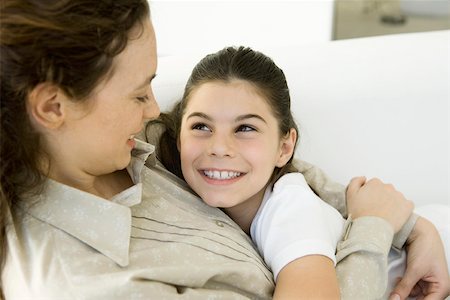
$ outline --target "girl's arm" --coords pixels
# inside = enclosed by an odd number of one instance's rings
[[[413,227],[416,217],[409,218],[394,240],[394,230],[387,221],[379,217],[362,216],[355,220],[347,223],[347,231],[338,246],[336,254],[337,262],[336,268],[342,299],[376,299],[381,297],[387,288],[387,255],[393,243],[400,248]],[[304,176],[309,185],[319,196],[323,200],[337,209],[343,216],[347,216],[346,187],[333,181],[319,168],[306,162],[294,159],[294,165]],[[361,284],[350,284],[358,281]]]
[[[276,285],[274,295],[274,299],[340,299],[338,282],[333,261],[327,257],[320,255],[310,255],[295,260],[286,265],[279,273],[276,281]]]
[[[267,264],[271,269],[276,280],[274,297],[281,299],[340,299],[339,288],[335,270],[336,259],[335,255],[336,245],[343,233],[344,220],[336,210],[322,201],[313,193],[300,173],[291,173],[282,176],[266,194],[259,210],[252,223],[251,230],[251,236]]]

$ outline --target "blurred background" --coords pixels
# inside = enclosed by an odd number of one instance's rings
[[[149,0],[151,8],[153,23],[155,27],[158,41],[158,55],[162,56],[192,52],[210,53],[229,45],[246,45],[262,51],[275,45],[295,45],[379,35],[450,29],[450,0],[289,0],[247,0],[243,1],[231,0],[199,0]]]
[[[446,0],[437,1],[423,0],[387,0],[382,1],[378,0],[336,0],[335,7],[333,35],[333,39],[344,39],[360,37],[411,32],[417,32],[450,29],[450,1]]]
[[[450,199],[450,161],[449,157],[450,125],[449,71],[450,67],[450,0],[392,0],[388,1],[364,0],[243,0],[176,1],[162,0],[150,0],[152,18],[158,41],[158,75],[153,85],[156,97],[163,110],[168,109],[180,96],[192,68],[203,56],[228,46],[246,45],[270,55],[285,72],[291,87],[292,98],[297,103],[294,108],[300,121],[302,138],[299,156],[321,167],[335,180],[344,183],[356,174],[380,177],[387,182],[392,182],[411,199],[447,203]]]

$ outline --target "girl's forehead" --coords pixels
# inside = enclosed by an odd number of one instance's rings
[[[262,98],[265,102],[269,102],[266,91],[258,85],[250,80],[240,79],[233,79],[227,80],[215,80],[205,81],[198,84],[192,88],[188,98],[187,99],[187,103],[191,99],[206,94],[222,94],[231,93],[229,94],[239,93],[253,97],[257,96],[258,98]]]
[[[273,109],[265,93],[261,92],[259,87],[252,83],[245,80],[234,79],[230,81],[221,81],[217,80],[205,82],[196,86],[191,92],[189,96],[185,100],[182,115],[188,113],[192,113],[192,111],[217,113],[219,110],[222,114],[234,112],[237,114],[247,113],[245,114],[256,113],[268,116],[269,115],[275,117]]]

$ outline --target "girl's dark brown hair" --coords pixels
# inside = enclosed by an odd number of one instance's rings
[[[125,48],[130,37],[130,31],[137,26],[142,26],[145,19],[150,16],[147,0],[1,0],[0,5],[0,117],[1,124],[0,173],[1,182],[0,193],[0,265],[2,270],[7,248],[5,236],[10,214],[24,193],[39,190],[43,185],[45,175],[38,167],[38,160],[46,156],[42,153],[39,134],[34,130],[26,111],[26,100],[30,91],[40,83],[49,82],[58,86],[75,101],[84,101],[111,70],[114,57],[118,55]],[[2,290],[0,281],[0,296]]]
[[[177,142],[180,134],[181,122],[186,106],[193,91],[204,83],[215,81],[228,82],[232,80],[244,80],[254,85],[264,97],[271,108],[274,115],[278,121],[280,137],[286,136],[293,127],[298,132],[298,128],[295,122],[291,111],[289,90],[285,76],[282,70],[274,63],[272,59],[260,52],[242,46],[240,47],[228,47],[205,57],[195,66],[185,87],[183,98],[174,107],[169,113],[162,113],[158,120],[150,122],[148,126],[154,123],[162,123],[165,128],[159,142],[158,156],[164,166],[179,177],[183,178],[181,170],[180,154],[177,148]],[[285,173],[297,171],[292,164],[292,156],[287,164],[281,168],[276,167],[270,181],[274,182]]]

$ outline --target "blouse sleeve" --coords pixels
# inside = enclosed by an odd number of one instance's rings
[[[387,258],[391,247],[393,236],[393,231],[389,223],[381,218],[367,216],[369,217],[361,217],[355,220],[348,219],[346,223],[345,233],[341,241],[338,243],[336,257],[337,263],[336,268],[341,294],[341,299],[378,299],[382,298],[387,287]]]

